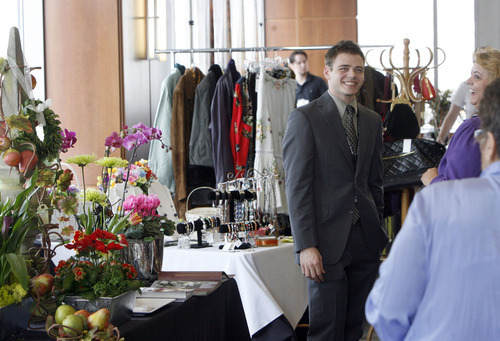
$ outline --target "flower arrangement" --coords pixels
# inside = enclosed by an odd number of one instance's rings
[[[0,240],[0,306],[20,301],[32,287],[30,283],[30,275],[37,274],[40,270],[36,261],[28,269],[27,261],[21,251],[25,239],[34,237],[41,225],[48,223],[49,212],[58,206],[49,203],[58,202],[68,188],[72,175],[62,171],[58,159],[60,152],[71,147],[77,139],[68,132],[63,132],[60,125],[59,117],[50,108],[51,100],[41,101],[33,98],[31,90],[35,88],[36,80],[31,71],[36,68],[19,65],[17,61],[24,59],[21,52],[10,48],[15,44],[9,44],[8,58],[0,58],[0,128],[0,152],[4,152],[1,159],[6,167],[2,165],[2,176],[12,183],[12,189],[2,190],[2,201],[0,205],[0,222],[2,229]],[[12,28],[11,37],[18,36],[17,28]],[[52,193],[52,198],[48,198],[46,193]],[[67,203],[62,206],[68,207]]]
[[[130,290],[138,290],[142,284],[137,278],[137,273],[134,267],[129,264],[120,262],[120,250],[129,244],[123,234],[116,235],[98,228],[89,235],[81,231],[76,231],[72,243],[65,245],[68,249],[77,251],[77,255],[72,257],[65,261],[60,261],[55,270],[54,285],[62,296],[80,296],[91,300],[101,297],[114,297]]]
[[[135,156],[138,147],[153,140],[159,140],[161,143],[161,131],[157,129],[146,126],[142,123],[138,123],[131,128],[125,127],[120,133],[114,132],[105,140],[105,156],[99,159],[95,154],[89,154],[79,155],[66,159],[66,162],[75,164],[81,168],[84,185],[84,189],[81,194],[84,205],[84,212],[76,218],[81,229],[85,229],[88,235],[97,228],[109,231],[113,233],[118,233],[127,225],[128,217],[122,207],[125,197],[127,185],[133,183],[137,184],[141,176],[134,176],[136,169],[139,174],[145,172],[143,185],[147,186],[155,179],[144,161],[139,161],[134,169],[132,163],[118,157],[110,157],[109,154],[117,148],[123,147],[128,150],[132,150],[131,161]],[[103,167],[99,188],[85,188],[84,168],[88,165],[93,163],[97,164]],[[124,189],[123,198],[116,203],[109,202],[109,190],[113,182],[114,169],[122,169],[122,176],[120,177],[124,183]],[[112,205],[118,205],[117,214],[113,214]],[[85,206],[87,201],[91,201],[91,206],[88,210]]]
[[[109,179],[109,188],[115,188],[116,184],[128,182],[128,185],[141,188],[144,194],[148,194],[148,190],[152,183],[158,180],[157,176],[153,172],[149,167],[147,160],[142,159],[130,165],[130,169],[127,167],[115,167],[111,168],[108,175]],[[102,188],[103,185],[101,176],[99,177],[97,185]]]
[[[174,231],[175,225],[172,221],[163,216],[159,216],[157,213],[157,209],[160,204],[158,197],[155,194],[147,195],[142,194],[137,196],[131,195],[124,201],[123,206],[124,211],[129,215],[129,220],[130,226],[125,231],[125,235],[127,238],[151,240],[162,235],[172,235]]]

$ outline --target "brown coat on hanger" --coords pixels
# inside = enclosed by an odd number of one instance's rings
[[[171,136],[172,158],[174,170],[175,188],[175,193],[174,202],[179,218],[184,218],[186,209],[186,200],[188,195],[187,182],[187,167],[189,163],[189,144],[191,133],[192,121],[194,106],[195,88],[205,76],[197,67],[186,69],[184,74],[180,79],[173,93],[173,104],[171,128]]]

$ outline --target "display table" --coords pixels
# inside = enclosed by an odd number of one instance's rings
[[[209,295],[204,297],[194,296],[182,303],[172,303],[152,314],[142,317],[134,317],[126,323],[119,327],[121,335],[128,341],[158,340],[199,341],[197,340],[215,341],[250,340],[249,334],[245,317],[238,291],[238,287],[234,279],[225,282],[216,290]]]
[[[249,330],[252,336],[275,320],[283,314],[294,329],[307,308],[307,285],[305,277],[301,273],[300,268],[294,261],[293,244],[287,243],[281,243],[276,247],[262,247],[245,250],[223,251],[216,247],[197,249],[180,249],[174,246],[164,248],[162,271],[223,271],[230,275],[235,275]]]
[[[182,303],[172,303],[149,315],[142,317],[134,317],[129,321],[119,326],[120,334],[128,341],[159,340],[186,341],[217,341],[250,340],[250,337],[236,282],[231,278],[209,295],[204,297],[193,297]],[[38,331],[26,331],[5,341],[25,341],[29,340],[46,341],[52,340],[44,330]]]

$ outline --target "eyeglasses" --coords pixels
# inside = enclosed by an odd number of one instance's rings
[[[481,129],[478,129],[474,131],[474,137],[475,141],[479,141],[478,142],[485,136],[486,132]]]

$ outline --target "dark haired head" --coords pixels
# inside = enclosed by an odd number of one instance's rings
[[[500,78],[498,78],[495,80],[486,87],[484,94],[481,100],[480,105],[479,116],[481,120],[481,129],[485,132],[491,132],[493,135],[497,145],[500,146]],[[500,148],[498,148],[499,154],[500,158]]]
[[[303,55],[307,61],[307,54],[302,50],[297,50],[293,52],[292,52],[289,58],[291,64],[295,62],[295,57],[298,55]]]
[[[342,40],[328,50],[325,56],[325,65],[331,67],[333,64],[336,57],[341,53],[346,53],[361,56],[364,64],[365,60],[365,56],[360,48],[357,44],[350,40]]]

